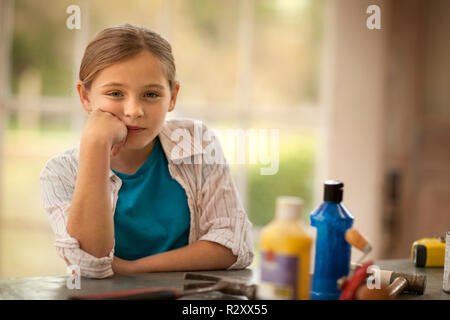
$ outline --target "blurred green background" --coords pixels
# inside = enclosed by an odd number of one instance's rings
[[[260,174],[260,168],[257,166],[250,166],[248,172],[248,186],[249,194],[248,213],[251,221],[257,226],[264,226],[274,218],[276,197],[284,195],[297,196],[304,200],[304,208],[302,218],[305,222],[308,222],[309,214],[312,208],[313,202],[313,193],[312,186],[314,182],[314,167],[316,151],[316,137],[311,133],[298,133],[286,136],[280,138],[279,170],[277,174],[265,176]]]

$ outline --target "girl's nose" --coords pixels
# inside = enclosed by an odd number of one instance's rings
[[[125,117],[138,118],[143,116],[144,115],[144,111],[143,108],[137,100],[131,99],[124,105],[124,113]]]

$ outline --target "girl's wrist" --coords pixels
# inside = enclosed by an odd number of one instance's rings
[[[105,149],[109,151],[111,149],[112,145],[112,144],[108,139],[96,136],[87,136],[83,135],[81,138],[81,146],[84,147],[93,148],[97,150],[101,150]]]

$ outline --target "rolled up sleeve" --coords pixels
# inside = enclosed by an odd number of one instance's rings
[[[68,214],[76,180],[75,169],[69,159],[60,157],[49,160],[41,173],[39,179],[43,207],[48,215],[52,229],[54,233],[56,250],[59,256],[66,262],[67,266],[78,266],[83,277],[94,278],[105,278],[113,275],[112,264],[114,253],[114,246],[108,256],[99,258],[93,256],[80,248],[79,241],[75,238],[71,237],[67,231]]]
[[[233,181],[229,166],[223,158],[219,163],[203,165],[203,179],[200,224],[200,240],[209,240],[220,244],[230,249],[238,260],[227,269],[240,269],[248,267],[252,262],[254,257],[253,248],[253,242],[251,230],[252,225],[241,203],[237,189]],[[221,153],[223,153],[219,142],[216,136],[216,148]]]

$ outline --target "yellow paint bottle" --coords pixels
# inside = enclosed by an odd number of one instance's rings
[[[300,220],[303,206],[303,201],[297,197],[288,197],[284,196],[278,198],[276,204],[276,212],[275,219],[268,224],[262,231],[260,240],[261,268],[261,279],[258,294],[259,298],[264,299],[304,300],[309,299],[310,277],[309,271],[310,267],[310,252],[312,239],[305,227]]]

